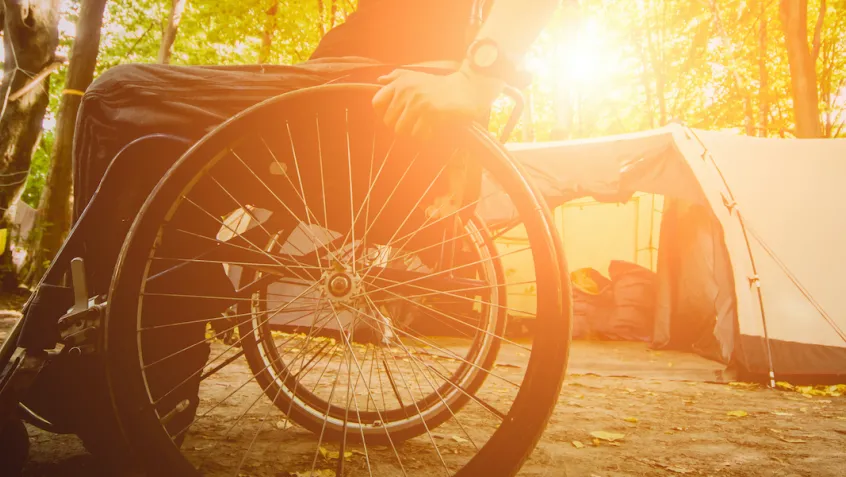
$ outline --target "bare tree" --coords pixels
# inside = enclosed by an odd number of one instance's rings
[[[58,112],[56,135],[52,152],[51,163],[42,195],[36,220],[36,228],[39,234],[35,243],[26,280],[30,283],[36,282],[41,276],[59,248],[70,227],[71,221],[71,207],[70,196],[72,188],[72,148],[76,117],[82,94],[92,82],[100,41],[100,34],[106,0],[82,0],[66,81]]]
[[[0,110],[0,193],[0,228],[10,230],[10,219],[6,213],[13,202],[19,195],[26,180],[32,155],[41,133],[42,124],[49,101],[49,75],[59,64],[54,56],[58,41],[58,0],[4,0],[0,6],[2,18],[0,24],[4,30],[3,43],[5,56],[3,78],[0,84],[0,96],[2,103]],[[5,245],[0,258],[0,281],[5,291],[17,287],[16,273],[11,261],[10,240],[4,240]]]
[[[176,37],[178,29],[187,1],[188,0],[172,0],[170,9],[168,22],[164,31],[158,57],[158,62],[165,64],[169,64],[172,53],[172,47]]]
[[[808,41],[807,12],[808,7],[807,0],[781,0],[780,7],[780,17],[786,42],[791,82],[794,115],[796,126],[796,136],[802,138],[820,137],[821,133],[815,57],[819,49],[819,36],[815,32],[814,49],[813,55],[809,47]],[[825,7],[823,3],[816,30],[821,29],[825,11]]]

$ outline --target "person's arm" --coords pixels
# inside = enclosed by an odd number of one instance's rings
[[[505,56],[516,65],[521,65],[522,61],[529,49],[563,0],[488,0],[493,2],[487,18],[476,35],[475,40],[489,39],[494,41]],[[474,72],[465,57],[460,71],[490,88],[491,102],[501,93],[505,82],[484,77],[478,78],[478,74]]]
[[[380,79],[384,86],[374,97],[373,103],[376,113],[381,116],[386,125],[400,134],[410,134],[419,139],[428,138],[439,123],[448,120],[472,120],[489,107],[502,91],[505,84],[503,80],[480,74],[470,67],[466,58],[456,73],[444,76],[436,76],[418,72],[398,70]],[[475,38],[493,40],[504,54],[515,64],[520,64],[524,56],[561,2],[561,0],[495,0],[488,16]]]

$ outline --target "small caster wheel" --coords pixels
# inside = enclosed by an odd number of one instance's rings
[[[7,475],[11,477],[20,475],[27,460],[30,445],[28,433],[24,424],[21,420],[15,419],[11,419],[0,425],[0,462],[2,462],[3,475]]]

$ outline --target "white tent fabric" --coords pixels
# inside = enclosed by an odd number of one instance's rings
[[[754,374],[773,372],[778,376],[846,375],[846,307],[839,272],[846,269],[846,249],[841,242],[846,226],[843,221],[842,182],[846,174],[846,140],[765,139],[742,136],[727,132],[709,132],[672,125],[653,131],[589,140],[509,145],[509,149],[541,189],[552,208],[578,197],[592,196],[601,201],[624,201],[637,191],[661,194],[668,199],[707,207],[714,220],[713,262],[705,272],[711,274],[715,333],[723,350],[723,358]],[[507,222],[510,214],[493,201],[480,207],[483,217],[494,224]],[[709,287],[704,281],[696,287]]]

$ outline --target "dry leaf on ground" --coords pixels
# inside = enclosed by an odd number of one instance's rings
[[[578,449],[581,449],[585,447],[583,443],[579,441],[572,441],[573,448],[574,447]]]
[[[589,434],[594,438],[605,441],[610,442],[616,441],[625,438],[624,434],[615,433],[603,431],[594,431]]]
[[[292,477],[336,477],[336,471],[329,469],[317,469],[312,472],[311,470],[295,472],[288,474]]]
[[[749,415],[746,411],[738,410],[734,410],[736,411],[731,411],[727,412],[727,415],[733,417],[745,417]]]

